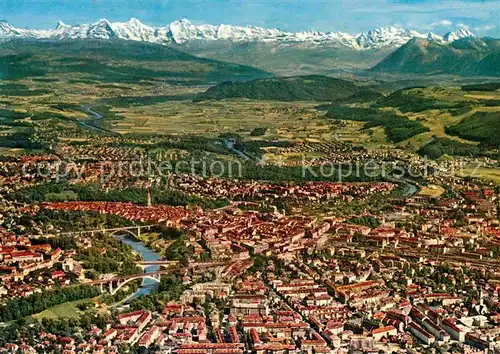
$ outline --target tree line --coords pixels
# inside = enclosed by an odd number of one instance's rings
[[[54,306],[67,302],[91,298],[100,295],[100,290],[98,287],[86,286],[79,286],[75,287],[67,287],[33,294],[25,298],[15,299],[9,300],[4,306],[0,307],[0,321],[3,322],[15,321],[23,318],[43,311]]]
[[[147,190],[144,188],[131,187],[106,191],[100,188],[98,184],[89,183],[85,184],[70,184],[66,181],[62,181],[57,183],[53,182],[43,183],[38,185],[25,188],[9,194],[8,199],[28,203],[42,202],[77,201],[98,201],[121,202],[131,202],[136,204],[145,205],[147,202]],[[195,204],[205,209],[209,209],[218,208],[229,204],[225,198],[219,199],[205,198],[188,194],[182,191],[175,189],[164,189],[155,187],[150,189],[154,204],[162,204],[176,206],[186,206],[191,204]]]

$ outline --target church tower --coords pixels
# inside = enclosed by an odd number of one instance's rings
[[[152,202],[151,193],[150,187],[148,187],[147,190],[147,207],[151,207],[152,206]]]

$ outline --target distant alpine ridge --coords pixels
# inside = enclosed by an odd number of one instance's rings
[[[70,25],[60,22],[54,29],[44,30],[23,29],[15,28],[5,21],[0,21],[0,39],[22,38],[43,39],[120,39],[147,42],[160,44],[181,43],[199,40],[212,41],[223,40],[235,42],[303,42],[337,44],[341,47],[345,47],[360,50],[366,50],[390,47],[399,47],[413,38],[420,38],[442,43],[446,43],[468,37],[476,37],[470,31],[463,29],[449,32],[442,37],[431,32],[423,34],[415,31],[392,26],[379,28],[353,35],[341,32],[320,32],[316,31],[290,32],[278,29],[269,29],[251,26],[209,25],[210,24],[196,25],[185,19],[175,21],[164,27],[154,27],[146,25],[137,19],[133,18],[126,22],[110,22],[104,19],[91,24]]]

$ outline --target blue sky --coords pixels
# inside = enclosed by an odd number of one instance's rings
[[[19,28],[53,28],[59,19],[71,24],[94,22],[104,17],[112,21],[125,21],[134,16],[149,25],[165,25],[177,19],[187,18],[196,23],[203,23],[241,25],[252,25],[266,27],[276,27],[293,31],[310,29],[324,31],[334,30],[355,33],[381,26],[396,25],[425,32],[432,31],[442,34],[451,29],[462,27],[467,28],[480,35],[488,35],[500,37],[500,0],[461,0],[449,1],[427,0],[324,0],[320,1],[306,0],[118,0],[0,0],[0,17]]]

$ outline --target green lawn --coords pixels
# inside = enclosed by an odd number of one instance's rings
[[[464,177],[474,177],[479,178],[496,183],[496,184],[500,184],[500,169],[496,168],[466,168],[461,171],[460,175]]]
[[[64,303],[50,308],[32,316],[32,317],[36,319],[51,318],[60,318],[64,317],[69,318],[75,318],[79,317],[82,313],[76,306],[78,305],[92,300],[90,299],[82,299],[84,300],[79,300],[71,302]]]

